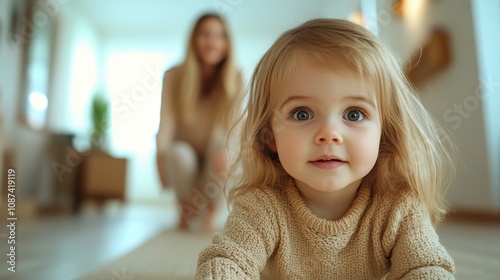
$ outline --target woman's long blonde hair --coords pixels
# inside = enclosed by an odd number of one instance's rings
[[[239,90],[241,80],[234,62],[234,57],[232,43],[228,27],[225,21],[220,15],[213,13],[208,13],[199,17],[194,26],[190,35],[188,43],[188,48],[183,62],[179,68],[179,79],[176,85],[176,94],[174,99],[177,117],[182,121],[187,122],[192,121],[194,107],[201,94],[201,71],[200,62],[196,52],[196,36],[198,35],[201,24],[206,20],[212,18],[217,19],[223,25],[227,42],[227,53],[225,57],[218,66],[218,79],[214,85],[218,90],[214,93],[218,95],[217,106],[213,111],[221,117],[232,101]]]
[[[298,54],[305,54],[314,62],[326,64],[332,67],[339,63],[345,64],[365,78],[369,79],[374,85],[379,106],[379,111],[382,122],[382,129],[378,159],[374,167],[363,180],[372,187],[373,193],[399,192],[409,190],[428,206],[432,222],[437,225],[447,210],[444,198],[444,191],[451,181],[454,170],[450,150],[453,146],[448,135],[421,104],[400,68],[393,54],[385,47],[368,31],[362,27],[347,21],[332,19],[318,19],[312,20],[284,33],[265,54],[256,67],[251,80],[247,106],[244,113],[241,135],[241,148],[232,171],[239,169],[243,172],[238,176],[237,186],[229,190],[229,201],[254,188],[281,187],[291,178],[281,166],[276,155],[267,145],[273,140],[270,121],[278,101],[277,91],[299,65],[295,62]]]

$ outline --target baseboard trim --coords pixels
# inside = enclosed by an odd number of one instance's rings
[[[446,216],[446,220],[457,221],[476,222],[483,223],[496,224],[500,224],[500,212],[493,212],[479,211],[471,210],[457,209],[453,209],[455,210],[450,210]]]

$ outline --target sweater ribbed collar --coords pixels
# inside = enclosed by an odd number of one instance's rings
[[[362,183],[359,188],[356,196],[351,207],[345,215],[340,219],[334,221],[320,218],[315,215],[306,205],[297,188],[294,181],[291,181],[284,190],[291,207],[292,211],[303,225],[320,234],[329,235],[338,235],[355,229],[370,200],[370,187]]]

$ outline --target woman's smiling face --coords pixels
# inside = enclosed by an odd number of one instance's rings
[[[217,65],[226,57],[228,49],[228,45],[226,32],[224,26],[219,19],[210,17],[202,21],[196,33],[195,43],[195,47],[198,58],[203,64],[210,65]]]

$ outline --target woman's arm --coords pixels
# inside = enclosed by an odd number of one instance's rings
[[[170,70],[165,73],[163,79],[161,103],[159,129],[156,138],[156,142],[157,150],[156,157],[158,172],[162,186],[166,188],[169,184],[167,173],[167,160],[168,150],[173,138],[175,127],[175,116],[174,112],[172,87],[173,79],[172,75],[174,70]]]
[[[391,271],[387,278],[388,279],[454,279],[455,266],[453,260],[439,241],[439,237],[431,223],[429,215],[422,205],[417,208],[412,210],[401,222],[391,254]]]
[[[212,244],[201,253],[198,260],[198,267],[196,275],[196,279],[260,279],[260,273],[264,268],[267,260],[274,251],[277,243],[278,238],[277,223],[272,205],[267,195],[260,191],[250,193],[246,194],[236,200],[222,233],[216,234],[213,239]]]

